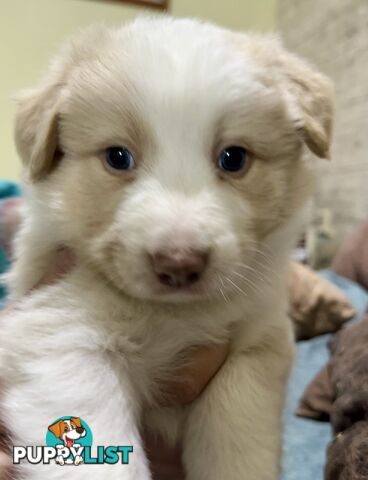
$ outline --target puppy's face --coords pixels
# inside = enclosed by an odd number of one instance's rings
[[[69,447],[73,446],[75,440],[85,436],[87,434],[83,426],[82,428],[81,422],[79,418],[72,418],[69,420],[61,420],[51,425],[48,429],[58,438],[64,441],[65,445]]]
[[[171,301],[247,292],[252,286],[254,273],[264,262],[264,246],[290,222],[304,202],[309,190],[309,178],[301,155],[305,142],[317,156],[327,156],[332,112],[330,86],[326,79],[283,50],[275,40],[234,34],[212,26],[189,21],[167,19],[163,20],[140,20],[117,31],[91,30],[70,44],[55,64],[44,85],[24,99],[18,116],[17,139],[20,152],[26,164],[57,241],[71,244],[118,288],[135,297]]]

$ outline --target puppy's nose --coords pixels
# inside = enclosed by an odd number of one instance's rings
[[[84,428],[82,427],[77,427],[76,429],[77,433],[82,434],[84,432]]]
[[[208,251],[190,249],[186,250],[181,250],[177,249],[175,250],[159,251],[152,255],[151,258],[154,271],[159,281],[164,285],[177,288],[191,285],[199,281],[206,267],[208,259]]]

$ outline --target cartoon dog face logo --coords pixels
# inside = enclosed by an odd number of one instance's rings
[[[77,417],[71,417],[70,420],[60,420],[49,426],[48,429],[51,432],[58,438],[62,440],[65,446],[69,447],[69,448],[73,446],[75,441],[87,435],[85,428],[81,424],[81,419]]]

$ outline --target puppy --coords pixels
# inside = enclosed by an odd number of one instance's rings
[[[89,423],[94,434],[94,445],[134,445],[129,465],[89,465],[67,470],[70,479],[149,480],[150,474],[140,435],[141,428],[164,436],[168,442],[182,441],[186,480],[277,480],[280,470],[282,415],[286,382],[293,355],[293,341],[287,314],[287,298],[284,278],[289,252],[294,244],[303,208],[310,192],[311,178],[307,148],[319,157],[328,157],[333,109],[331,82],[295,56],[286,52],[275,37],[234,33],[210,24],[169,18],[142,18],[120,28],[93,27],[73,38],[56,58],[40,86],[23,94],[16,119],[16,142],[24,164],[28,204],[26,217],[16,245],[16,261],[9,279],[12,298],[17,301],[17,308],[2,321],[0,367],[1,378],[6,385],[0,410],[10,428],[14,444],[41,445],[50,420],[74,411]],[[160,408],[162,382],[175,376],[184,349],[197,345],[228,341],[232,344],[228,360],[198,400],[184,408]],[[26,294],[36,284],[61,244],[71,247],[79,257],[78,267],[60,283]],[[24,479],[61,479],[64,474],[56,465],[20,465],[20,473]],[[70,370],[78,374],[75,388],[70,388]]]
[[[57,438],[62,440],[65,446],[69,448],[73,447],[76,440],[78,440],[86,435],[86,430],[81,424],[80,418],[75,417],[71,417],[70,420],[60,420],[49,426],[48,429]],[[63,456],[58,456],[55,461],[61,465],[64,465],[65,461]],[[81,456],[77,456],[74,460],[74,465],[79,465],[83,460]]]

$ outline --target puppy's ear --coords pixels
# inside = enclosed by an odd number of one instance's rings
[[[279,38],[274,35],[261,35],[255,34],[246,36],[237,34],[236,44],[241,47],[246,46],[253,59],[260,67],[260,76],[266,85],[275,86],[285,99],[289,111],[296,129],[300,134],[302,139],[310,150],[320,158],[329,158],[329,153],[332,136],[332,131],[334,112],[334,90],[332,82],[325,76],[317,71],[306,62],[297,56],[285,50]]]
[[[32,181],[36,181],[40,180],[48,173],[52,170],[58,149],[58,110],[60,86],[56,85],[45,85],[36,90],[28,91],[21,94],[18,101],[18,109],[15,122],[15,139],[18,151],[22,159],[26,172],[28,178]]]
[[[54,434],[56,436],[54,437],[61,438],[62,428],[63,421],[61,420],[57,422],[48,427],[48,430]]]
[[[292,54],[280,49],[279,60],[279,67],[281,75],[280,79],[283,85],[287,100],[290,104],[291,110],[295,119],[295,125],[309,149],[316,155],[321,158],[329,158],[330,148],[332,137],[332,132],[334,112],[334,90],[332,82],[325,76],[312,68],[309,64]]]
[[[42,180],[53,168],[59,154],[58,147],[58,126],[59,114],[63,100],[63,96],[67,89],[69,80],[74,70],[85,60],[97,57],[99,49],[107,48],[110,37],[109,29],[102,25],[89,27],[73,36],[67,41],[51,64],[44,80],[38,88],[21,93],[18,98],[18,109],[15,124],[15,139],[18,151],[22,159],[28,178],[32,181]]]
[[[76,417],[71,417],[70,420],[72,422],[78,427],[81,427],[81,422],[80,418]]]

